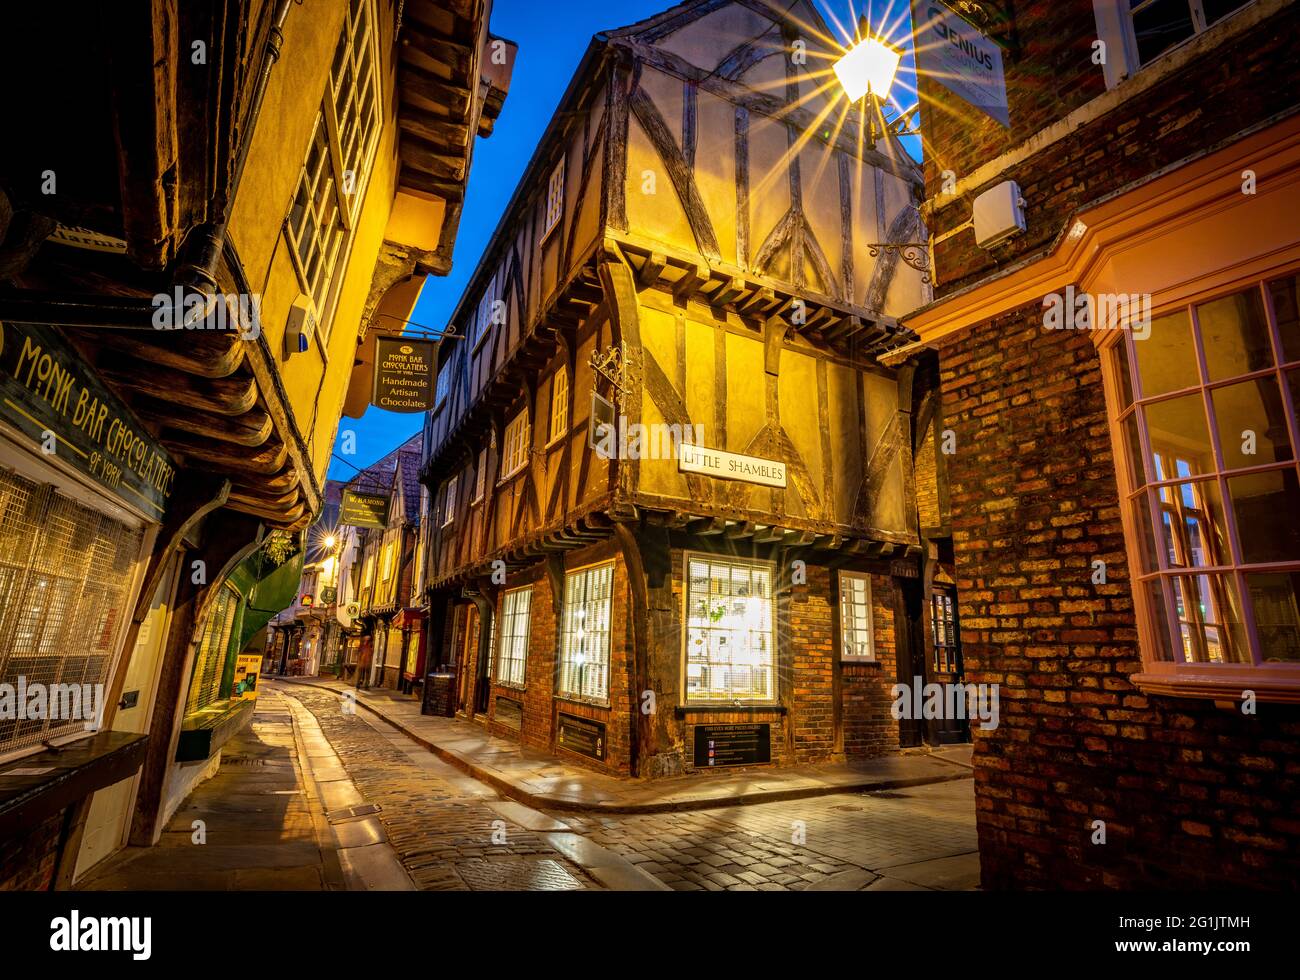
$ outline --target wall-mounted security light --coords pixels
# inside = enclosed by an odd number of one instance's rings
[[[291,306],[286,325],[285,339],[286,355],[306,352],[309,348],[317,327],[317,316],[313,301],[305,294],[299,294]]]
[[[1018,185],[1015,181],[1003,181],[974,198],[972,220],[977,245],[986,249],[990,249],[1025,231],[1027,227],[1024,210],[1025,203]]]

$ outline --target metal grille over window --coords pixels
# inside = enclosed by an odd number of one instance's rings
[[[840,585],[841,656],[847,658],[874,659],[874,649],[872,635],[871,593],[870,581],[867,576],[840,572]]]
[[[775,699],[772,582],[773,566],[769,563],[745,562],[702,557],[688,558],[686,693],[688,701],[770,701]]]
[[[1300,432],[1295,408],[1300,390],[1300,277],[1293,275],[1169,313],[1150,322],[1146,337],[1128,329],[1111,349],[1119,404],[1116,431],[1124,464],[1127,505],[1141,572],[1137,595],[1156,645],[1149,659],[1202,664],[1300,664],[1300,478],[1295,451]]]
[[[187,714],[205,709],[219,700],[221,683],[223,678],[239,596],[234,590],[227,586],[222,586],[205,623],[196,656],[187,705]]]
[[[135,561],[142,541],[140,532],[62,496],[50,486],[37,484],[9,471],[0,471],[0,683],[24,688],[27,696],[23,711],[0,719],[0,756],[40,745],[48,740],[84,731],[102,702],[122,624]],[[45,691],[45,706],[37,718],[31,710],[33,691]]]
[[[932,630],[935,670],[944,673],[954,673],[957,669],[957,642],[953,598],[950,593],[936,591],[931,596]]]
[[[520,687],[524,685],[529,640],[532,588],[526,588],[508,592],[504,594],[501,617],[501,642],[497,673],[498,682]]]
[[[610,623],[613,563],[569,573],[566,579],[566,589],[558,692],[561,696],[603,702],[608,699]]]

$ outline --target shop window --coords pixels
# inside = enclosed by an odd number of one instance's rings
[[[565,163],[562,156],[549,177],[547,197],[545,225],[541,236],[544,240],[559,223],[563,215],[564,195]]]
[[[604,703],[608,702],[609,684],[610,625],[613,572],[613,562],[571,572],[566,575],[562,641],[557,692],[560,697]]]
[[[201,633],[192,674],[186,709],[187,714],[202,710],[220,700],[220,689],[230,650],[231,637],[239,604],[239,594],[224,584],[218,591]]]
[[[772,702],[775,698],[775,669],[772,580],[775,567],[770,563],[692,555],[687,557],[685,688],[686,702]]]
[[[1300,477],[1295,455],[1297,440],[1296,400],[1300,390],[1300,319],[1297,314],[1300,279],[1295,274],[1173,311],[1152,321],[1148,337],[1127,330],[1108,349],[1113,380],[1110,393],[1130,543],[1138,578],[1135,591],[1145,630],[1143,656],[1147,671],[1178,675],[1190,683],[1207,679],[1206,666],[1266,671],[1283,686],[1300,682]]]
[[[30,691],[32,684],[51,685],[108,685],[114,652],[125,621],[134,565],[142,543],[140,532],[71,500],[48,485],[36,483],[7,470],[0,470],[0,683],[17,687],[23,677]],[[86,731],[86,717],[66,717],[61,709],[57,718],[0,718],[0,757],[40,746],[45,741]],[[82,714],[94,708],[83,704]]]
[[[502,472],[501,479],[506,480],[522,469],[528,461],[531,435],[527,408],[517,414],[506,427],[504,435],[504,448],[501,467]]]
[[[498,683],[518,687],[524,687],[526,664],[529,642],[531,602],[533,590],[529,587],[506,592],[503,597],[501,610],[500,649],[496,677]]]
[[[337,268],[355,229],[366,175],[378,140],[380,125],[380,86],[371,0],[352,0],[346,13],[343,33],[336,46],[329,71],[328,87],[314,125],[313,133],[288,219],[288,231],[294,262],[305,292],[312,297],[321,326],[323,343],[328,340],[331,296],[336,292]]]
[[[949,674],[958,672],[960,668],[958,656],[958,641],[955,617],[955,601],[952,592],[936,589],[931,596],[931,620],[934,670],[939,673]]]
[[[568,429],[568,415],[569,389],[567,367],[561,366],[554,374],[552,380],[549,441],[553,442],[565,434]]]
[[[871,608],[872,600],[870,578],[866,575],[840,571],[840,604],[839,609],[841,632],[841,659],[866,661],[875,659]]]

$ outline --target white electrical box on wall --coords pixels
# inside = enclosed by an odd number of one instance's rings
[[[974,201],[972,217],[976,242],[981,247],[989,249],[1026,230],[1024,207],[1025,202],[1016,181],[1004,181],[979,195]]]
[[[291,306],[288,316],[285,336],[286,354],[302,353],[308,350],[317,327],[317,316],[313,301],[305,294],[299,294]]]

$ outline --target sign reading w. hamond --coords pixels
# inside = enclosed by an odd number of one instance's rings
[[[939,0],[913,0],[913,19],[915,26],[915,55],[918,71],[938,82],[968,103],[986,113],[1004,126],[1010,125],[1001,46]]]
[[[0,417],[28,437],[47,455],[59,458],[123,501],[157,520],[164,512],[177,474],[171,455],[140,425],[131,412],[92,372],[62,336],[51,326],[7,322],[0,324]]]
[[[338,523],[342,526],[381,528],[387,527],[389,512],[390,498],[388,494],[345,489],[342,493]]]

